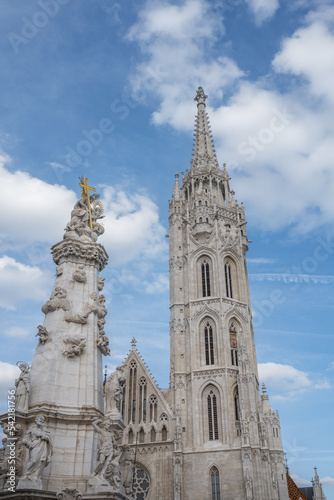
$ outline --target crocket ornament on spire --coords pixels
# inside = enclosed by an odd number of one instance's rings
[[[195,97],[194,100],[195,101],[197,101],[197,105],[204,104],[205,106],[205,102],[208,97],[204,92],[203,88],[200,86],[199,86],[196,92],[197,92]]]

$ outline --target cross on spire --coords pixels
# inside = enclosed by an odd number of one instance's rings
[[[90,195],[89,191],[96,191],[95,188],[90,187],[88,181],[88,179],[84,176],[80,178],[80,182],[79,186],[82,187],[82,198],[87,198],[88,207],[89,215],[89,224],[91,230],[93,226],[92,223],[92,218],[90,200]]]

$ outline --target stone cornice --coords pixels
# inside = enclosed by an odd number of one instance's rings
[[[84,242],[68,238],[56,244],[51,247],[51,252],[54,262],[58,265],[68,261],[76,263],[81,263],[91,265],[91,264],[95,265],[100,272],[105,267],[108,261],[108,255],[103,246],[97,243]]]

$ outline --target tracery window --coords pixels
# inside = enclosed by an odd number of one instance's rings
[[[146,422],[146,407],[147,387],[147,382],[145,378],[146,377],[141,377],[139,381],[139,401],[140,405],[139,409],[140,417],[140,421],[145,422]]]
[[[235,419],[236,421],[240,421],[240,409],[239,398],[238,385],[234,390],[233,397],[234,401],[235,415]]]
[[[237,334],[237,329],[236,324],[232,321],[230,325],[229,331],[230,335],[231,356],[231,364],[234,366],[238,366],[238,355]]]
[[[207,297],[211,296],[211,292],[210,271],[210,262],[208,258],[204,258],[200,260],[200,266],[201,288],[201,292],[203,297]]]
[[[205,351],[205,359],[206,365],[210,365],[214,364],[214,347],[213,330],[212,326],[208,320],[204,328]]]
[[[218,435],[218,423],[217,400],[217,396],[211,389],[207,397],[208,420],[209,440],[218,440],[219,436]]]
[[[157,398],[155,395],[151,395],[149,399],[150,411],[150,422],[157,422]]]
[[[136,500],[145,500],[148,496],[150,484],[150,479],[147,471],[141,466],[137,465],[134,470],[133,475],[132,487],[132,491]]]
[[[129,387],[128,410],[128,423],[133,422],[131,423],[135,423],[136,413],[136,392],[137,370],[137,366],[136,361],[132,360],[130,363],[129,378]]]
[[[231,267],[230,263],[225,263],[224,270],[225,268],[225,278],[226,292],[226,296],[230,298],[233,298],[232,280],[232,276]]]
[[[211,499],[214,500],[220,500],[220,491],[219,472],[217,468],[218,467],[212,467],[210,472],[211,488]]]

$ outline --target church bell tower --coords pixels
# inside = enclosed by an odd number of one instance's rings
[[[199,86],[195,99],[198,111],[195,122],[194,151],[190,170],[176,176],[172,199],[169,204],[170,278],[170,330],[171,348],[170,401],[173,408],[178,410],[182,435],[182,498],[238,500],[286,500],[288,496],[278,413],[273,412],[265,388],[260,392],[246,261],[248,245],[244,207],[237,202],[225,165],[220,170],[215,152],[206,105],[207,96]]]

